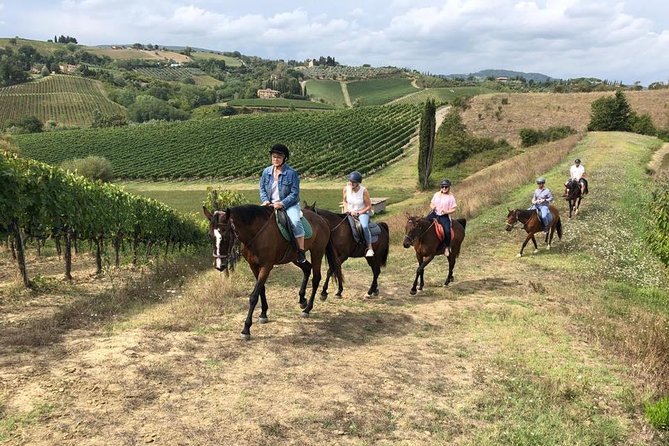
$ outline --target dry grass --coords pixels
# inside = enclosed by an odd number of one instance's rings
[[[598,92],[596,93],[570,93],[566,94],[548,93],[499,93],[476,96],[471,99],[471,107],[462,114],[464,123],[475,135],[507,140],[516,147],[520,146],[519,130],[523,128],[544,129],[553,126],[569,126],[580,132],[585,131],[590,120],[591,105],[593,101],[600,97],[613,95],[613,92]],[[651,91],[632,91],[624,93],[633,110],[640,114],[649,114],[657,127],[665,128],[669,126],[669,90],[655,90]]]

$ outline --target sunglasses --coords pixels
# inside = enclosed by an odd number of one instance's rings
[[[441,186],[441,189],[446,189],[450,188],[450,186]]]

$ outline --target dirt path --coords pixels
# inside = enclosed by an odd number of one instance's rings
[[[521,234],[503,232],[502,206],[468,223],[464,249],[455,269],[456,282],[446,289],[441,286],[446,274],[444,258],[438,258],[425,270],[426,289],[413,298],[407,293],[416,268],[413,250],[393,245],[389,262],[381,277],[381,295],[373,300],[362,297],[371,275],[363,259],[349,259],[344,266],[346,285],[345,298],[317,302],[311,318],[300,318],[295,286],[301,274],[294,266],[276,267],[267,285],[270,324],[253,324],[251,342],[239,340],[251,282],[249,268],[242,264],[231,280],[207,268],[183,278],[178,286],[170,279],[155,287],[146,286],[121,303],[119,312],[108,315],[91,315],[91,308],[78,305],[76,294],[62,301],[72,319],[46,314],[26,322],[3,324],[0,334],[0,415],[13,417],[15,427],[3,439],[10,444],[53,445],[154,444],[408,444],[517,444],[513,438],[526,438],[526,444],[542,444],[542,439],[555,438],[554,444],[659,444],[637,417],[620,403],[620,395],[637,395],[617,358],[602,354],[599,346],[583,335],[575,321],[580,307],[587,305],[576,284],[589,276],[574,272],[568,265],[579,258],[574,252],[592,219],[602,219],[596,204],[604,190],[594,187],[580,219],[565,223],[565,238],[553,250],[516,260]],[[594,145],[588,166],[596,183],[603,184],[608,160],[622,157],[620,153],[599,154]],[[522,437],[529,428],[535,437]]]
[[[347,107],[352,107],[352,103],[348,91],[346,82],[342,81],[340,81],[341,90],[344,97],[345,103]]]

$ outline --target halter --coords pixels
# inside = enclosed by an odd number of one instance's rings
[[[416,237],[411,238],[407,233],[403,239],[409,242],[409,244],[413,245],[414,241],[417,239],[419,239],[431,229],[434,225],[437,219],[433,219],[430,225],[420,234]]]
[[[518,210],[514,210],[513,213],[514,219],[515,217],[515,221],[513,224],[509,224],[508,221],[508,219],[506,225],[508,230],[511,230],[515,228],[516,224],[518,224],[520,221],[518,217]]]
[[[256,239],[263,231],[270,222],[272,220],[271,216],[275,213],[276,209],[272,209],[272,213],[267,220],[251,239],[248,243],[243,243],[249,250]],[[239,236],[233,221],[229,220],[230,229],[231,229],[234,236],[234,239],[229,250],[230,253],[235,242],[240,242]],[[219,215],[225,215],[225,211],[216,210],[212,216],[212,224],[215,217],[216,218]],[[213,254],[214,258],[226,259],[229,255],[219,255]]]

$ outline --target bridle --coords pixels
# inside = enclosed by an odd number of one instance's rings
[[[213,259],[220,259],[224,261],[228,258],[240,241],[239,236],[233,221],[229,218],[229,229],[227,229],[220,235],[225,236],[230,230],[234,238],[229,245],[228,253],[222,255],[213,253]],[[243,245],[248,249],[250,249],[254,242],[272,220],[272,216],[276,211],[276,209],[272,208],[272,212],[263,225],[249,241]],[[215,226],[219,216],[222,215],[226,215],[225,211],[217,210],[212,215],[211,224]],[[213,230],[218,230],[218,227]],[[236,252],[234,256],[236,257]]]
[[[430,225],[422,232],[417,236],[411,237],[407,234],[405,235],[404,240],[408,242],[408,244],[413,245],[415,241],[415,240],[419,239],[431,229],[434,225],[437,219],[433,219]],[[413,220],[417,223],[420,220],[418,219]]]
[[[518,210],[514,210],[512,215],[515,220],[512,224],[509,223],[507,218],[506,227],[508,231],[509,229],[509,231],[515,228],[515,227],[520,221],[518,217]]]

